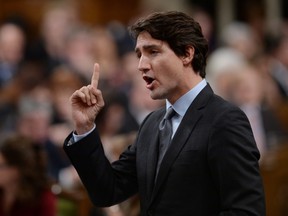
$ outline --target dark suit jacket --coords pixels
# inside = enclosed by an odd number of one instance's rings
[[[165,155],[158,174],[157,180],[155,180],[155,170],[157,162],[158,126],[165,113],[164,108],[151,113],[144,121],[141,126],[136,141],[121,155],[119,160],[110,165],[104,154],[100,138],[96,130],[86,137],[70,146],[66,145],[71,137],[71,133],[65,141],[64,148],[80,176],[94,204],[98,206],[109,206],[121,202],[135,193],[139,193],[141,205],[141,216],[153,215],[158,216],[225,216],[255,216],[265,216],[264,194],[258,164],[259,155],[248,120],[243,112],[214,94],[208,84],[196,98],[187,111]]]

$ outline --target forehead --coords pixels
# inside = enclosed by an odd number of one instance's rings
[[[135,51],[144,49],[149,48],[153,46],[154,47],[160,47],[166,44],[165,42],[161,40],[155,39],[147,32],[143,32],[138,35],[135,48]]]

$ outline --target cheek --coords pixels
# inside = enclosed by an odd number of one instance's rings
[[[180,82],[181,79],[181,75],[179,69],[180,68],[176,68],[172,66],[168,68],[164,68],[163,73],[161,75],[162,80],[165,84],[166,85],[171,87],[178,86]]]
[[[157,67],[153,69],[155,73],[156,77],[164,81],[164,80],[170,82],[176,81],[179,77],[180,68],[178,64],[178,62],[175,62],[167,60],[166,61],[161,63],[157,65]]]
[[[168,85],[169,87],[175,86],[178,82],[180,78],[179,74],[180,74],[183,67],[183,63],[181,59],[171,52],[164,54],[160,57],[151,62],[152,69],[155,75],[161,86],[166,85],[169,89]]]

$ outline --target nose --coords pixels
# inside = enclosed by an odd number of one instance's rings
[[[150,70],[150,64],[148,58],[142,55],[139,60],[138,66],[138,70],[141,72],[145,72],[144,73]]]

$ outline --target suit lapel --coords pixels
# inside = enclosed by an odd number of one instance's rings
[[[147,134],[146,135],[147,139],[151,139],[146,143],[149,143],[148,152],[148,160],[146,160],[146,169],[145,173],[147,173],[146,180],[147,194],[147,198],[150,199],[152,194],[153,189],[154,187],[156,170],[158,158],[159,148],[158,144],[159,134],[158,124],[157,123],[152,125],[149,129],[149,133]],[[160,112],[162,114],[158,115],[158,119],[162,119],[165,113],[165,109],[163,108]],[[155,121],[160,123],[160,120]]]
[[[158,146],[158,127],[156,127],[155,126],[154,131],[155,136],[152,137],[148,151],[149,158],[146,162],[147,176],[147,197],[149,197],[150,199],[153,190],[155,178],[157,164],[158,156],[158,151],[159,153]]]
[[[203,114],[203,107],[205,106],[213,92],[208,84],[199,94],[195,99],[188,109],[179,126],[164,157],[160,167],[156,182],[154,188],[151,200],[151,204],[158,192],[163,182],[166,178],[169,172],[170,167],[174,162],[182,148],[186,144],[187,140],[194,129],[197,123],[201,118]]]

